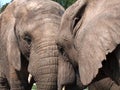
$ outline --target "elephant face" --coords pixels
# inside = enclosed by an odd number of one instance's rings
[[[28,70],[33,76],[38,85],[38,89],[51,90],[53,90],[57,88],[56,86],[57,76],[58,55],[58,51],[56,43],[56,38],[58,33],[58,29],[61,19],[61,17],[64,11],[63,7],[56,3],[50,0],[25,0],[19,1],[15,0],[10,4],[2,14],[2,27],[1,27],[3,31],[6,31],[6,36],[4,36],[7,42],[7,49],[9,62],[11,60],[12,65],[14,66],[16,70],[20,70],[21,68],[21,55],[24,55],[27,60],[29,61]],[[12,50],[12,54],[11,52]]]
[[[70,64],[71,63],[78,74],[83,85],[87,85],[91,82],[92,82],[95,77],[100,75],[97,75],[100,69],[101,68],[106,74],[106,75],[110,77],[119,84],[120,82],[120,69],[119,50],[120,39],[119,25],[120,21],[119,16],[120,18],[120,13],[118,9],[120,6],[118,3],[120,4],[120,1],[115,0],[108,2],[105,0],[100,1],[94,0],[77,0],[74,4],[67,9],[63,15],[60,27],[60,32],[58,40],[58,44],[61,48],[59,49],[62,50],[62,54],[64,52],[69,59]]]

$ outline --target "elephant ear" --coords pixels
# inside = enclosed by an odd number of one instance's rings
[[[62,37],[58,38],[58,42],[60,46],[61,45],[63,44],[65,39],[68,40],[70,40],[71,42],[72,37],[71,33],[72,35],[74,33],[73,29],[81,18],[81,17],[85,10],[85,8],[87,4],[87,0],[77,0],[74,4],[67,9],[63,15],[62,20],[61,18],[60,32],[63,32],[59,34],[61,35],[60,36]],[[76,17],[77,16],[79,17]]]
[[[116,8],[110,6],[108,6],[112,4],[107,4],[106,7],[108,8],[102,8],[102,10],[100,13],[100,7],[99,9],[99,13],[96,14],[95,12],[94,16],[95,17],[90,16],[91,14],[88,15],[86,10],[86,17],[85,17],[87,21],[83,22],[81,28],[77,28],[80,30],[76,32],[78,33],[77,34],[75,38],[75,44],[77,49],[78,47],[79,56],[78,60],[79,66],[79,70],[80,78],[82,82],[84,85],[88,85],[96,76],[97,75],[99,70],[102,66],[102,62],[105,60],[110,60],[106,57],[111,53],[113,53],[113,52],[120,43],[120,10],[119,12],[120,5],[113,3]],[[120,83],[120,70],[118,73],[119,76],[118,79]],[[92,10],[91,11],[91,13],[94,13]],[[117,56],[113,57],[116,58]],[[89,8],[88,11],[90,11]],[[93,8],[96,9],[98,8]],[[107,9],[109,10],[104,10]],[[93,18],[88,18],[91,17]],[[120,59],[115,59],[118,60]],[[118,3],[120,4],[120,2]],[[115,60],[114,58],[113,60]],[[120,69],[120,66],[119,67]]]
[[[11,28],[9,28],[8,35],[7,41],[8,39],[7,43],[7,47],[8,57],[9,63],[10,61],[13,66],[13,68],[14,66],[16,70],[20,70],[21,68],[21,60],[20,56],[21,58],[20,51],[19,50],[17,41],[14,30],[14,25],[12,25],[16,22],[12,22]]]
[[[17,70],[20,70],[21,68],[21,63],[20,52],[18,46],[17,41],[14,30],[15,22],[14,12],[15,6],[13,2],[12,4],[8,5],[4,12],[2,14],[2,23],[1,28],[4,33],[5,30],[5,35],[4,36],[6,40],[7,38],[6,42],[7,46],[7,54],[8,60],[13,67]]]

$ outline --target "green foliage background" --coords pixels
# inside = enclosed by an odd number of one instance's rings
[[[59,3],[66,9],[67,8],[77,0],[52,0],[58,2]],[[0,13],[5,9],[8,4],[7,2],[6,4],[1,7],[0,9]]]
[[[9,3],[7,3],[0,8],[0,14],[3,10],[4,12],[4,10]]]
[[[66,9],[67,8],[77,0],[52,0],[58,2],[59,3]]]

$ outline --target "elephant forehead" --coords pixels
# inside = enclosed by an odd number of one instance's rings
[[[38,26],[35,22],[33,23],[29,23],[23,22],[22,20],[16,24],[16,28],[15,26],[17,32],[20,32],[18,33],[22,35],[26,32],[30,32],[29,33],[33,31],[35,31],[36,28],[38,28]]]
[[[64,8],[60,5],[57,3],[50,0],[31,0],[27,1],[23,3],[16,7],[20,10],[16,10],[19,12],[21,12],[21,8],[22,8],[26,9],[29,13],[30,14],[31,13],[36,14],[36,13],[40,15],[41,14],[48,13],[46,14],[50,13],[53,14],[62,15],[64,11]]]
[[[28,4],[27,2],[26,8],[29,10],[37,9],[42,7],[44,5],[38,5],[38,3],[36,2],[29,2]]]
[[[18,24],[16,26],[17,33],[18,31],[20,35],[24,35],[25,32],[32,34],[34,37],[34,34],[39,36],[39,35],[43,36],[44,34],[44,36],[51,35],[56,35],[54,34],[58,32],[59,22],[60,24],[60,19],[59,17],[57,21],[51,18],[45,18],[40,21],[39,20],[37,21],[33,21],[35,20],[31,21],[28,22],[28,21],[23,22],[22,20],[18,22]]]

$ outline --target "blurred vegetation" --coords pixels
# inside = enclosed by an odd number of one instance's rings
[[[52,0],[58,2],[59,3],[66,9],[67,8],[77,0]]]
[[[59,3],[66,9],[67,8],[77,0],[52,0],[58,2]],[[4,10],[9,3],[7,3],[0,8],[0,14],[3,10],[4,12]],[[14,0],[12,0],[12,1],[13,1]]]
[[[37,90],[37,87],[35,83],[32,88],[32,90]]]

